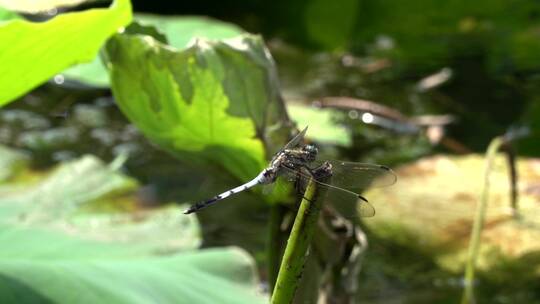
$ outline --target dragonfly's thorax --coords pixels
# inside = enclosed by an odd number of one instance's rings
[[[271,162],[269,167],[263,172],[263,176],[271,182],[275,181],[279,172],[280,168],[285,167],[289,168],[294,170],[299,168],[306,167],[315,160],[318,151],[316,147],[312,145],[307,145],[297,149],[286,149],[281,151],[275,156]]]
[[[264,184],[268,184],[272,183],[277,179],[278,175],[279,169],[286,161],[287,156],[285,152],[286,151],[281,151],[273,158],[269,166],[265,169],[263,171],[260,176],[260,183]]]
[[[277,178],[279,174],[281,168],[285,167],[290,169],[295,170],[299,168],[307,167],[309,163],[313,162],[315,159],[318,151],[316,147],[312,145],[305,145],[300,148],[294,149],[285,149],[276,154],[272,160],[270,164],[261,174],[260,179],[260,183],[265,184],[273,183]]]
[[[318,152],[318,149],[313,145],[307,145],[299,149],[287,149],[283,151],[283,164],[289,167],[295,168],[300,166],[301,167],[305,166],[309,164],[315,160]]]

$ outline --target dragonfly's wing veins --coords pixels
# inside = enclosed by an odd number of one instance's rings
[[[307,131],[308,127],[306,126],[304,129],[293,138],[283,147],[282,151],[287,149],[291,149],[299,145],[303,140]]]
[[[325,191],[325,194],[324,198],[328,203],[342,205],[346,205],[357,204],[359,210],[359,214],[364,217],[370,217],[375,214],[375,210],[368,201],[359,194],[347,189],[337,187],[333,183],[334,176],[332,176],[330,181],[327,183],[316,181],[319,188]],[[306,186],[311,178],[307,170],[293,170],[286,167],[281,167],[282,175],[290,176],[294,176],[296,190],[301,192],[305,191]]]
[[[275,183],[269,183],[271,184],[266,184],[262,186],[262,194],[267,195],[269,195],[275,191],[276,191],[276,187]]]
[[[397,181],[397,175],[389,168],[382,165],[365,163],[351,162],[347,162],[336,160],[331,160],[327,161],[332,165],[332,170],[333,174],[332,179],[332,185],[349,190],[353,192],[360,192],[372,187],[384,187],[392,185]]]
[[[343,209],[350,210],[352,206],[352,208],[356,207],[356,214],[352,214],[349,216],[354,217],[358,216],[365,217],[371,217],[375,215],[375,209],[365,198],[358,194],[338,188],[332,188],[327,189],[326,197],[326,201],[334,205],[338,209]]]
[[[358,214],[362,217],[373,217],[375,214],[375,208],[367,201],[360,201],[359,205],[358,203],[357,206],[357,210]]]

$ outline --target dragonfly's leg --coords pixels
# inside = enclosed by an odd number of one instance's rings
[[[332,175],[332,166],[330,163],[326,162],[314,169],[311,169],[306,165],[301,166],[306,169],[314,180],[320,182],[328,182]],[[305,180],[303,186],[305,191],[306,186],[309,181]],[[303,191],[299,193],[303,193]],[[305,196],[304,199],[306,199]],[[298,178],[297,181],[299,180]]]
[[[303,180],[303,176],[297,173],[294,180],[294,186],[297,194],[298,193],[303,193],[304,189],[306,186],[307,181]]]
[[[332,165],[328,162],[324,162],[324,163],[310,171],[313,177],[318,181],[330,178],[333,174],[332,169]]]

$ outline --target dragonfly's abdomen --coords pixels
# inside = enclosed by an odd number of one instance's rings
[[[263,170],[259,176],[259,183],[262,184],[268,184],[272,183],[276,180],[277,176],[277,170],[276,170],[273,168],[267,168]]]
[[[185,211],[184,212],[185,214],[189,214],[197,211],[229,197],[230,196],[240,192],[244,191],[253,187],[259,184],[262,184],[264,180],[264,176],[267,169],[261,173],[257,177],[250,181],[242,185],[222,193],[212,198],[205,201],[200,202],[192,206]]]

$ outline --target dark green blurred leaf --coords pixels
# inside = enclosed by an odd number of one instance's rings
[[[304,17],[308,36],[320,45],[328,49],[332,49],[346,46],[354,29],[357,17],[359,5],[359,1],[355,0],[335,0],[331,1],[321,0],[311,0],[307,5]]]
[[[149,25],[141,24],[139,20],[136,20],[130,24],[124,31],[126,34],[135,35],[137,34],[150,36],[160,42],[166,44],[170,44],[166,36],[160,29],[153,25]]]
[[[511,41],[509,47],[509,53],[511,57],[511,60],[516,70],[521,70],[526,71],[531,69],[540,67],[540,57],[537,55],[540,54],[540,29],[537,25],[536,27],[532,27],[524,31],[517,33],[511,37]]]
[[[521,155],[538,155],[540,150],[540,121],[538,118],[540,114],[540,85],[540,79],[537,79],[531,87],[530,98],[531,98],[530,102],[525,110],[521,119],[520,124],[528,128],[530,131],[529,135],[515,142],[517,149],[516,151]]]
[[[391,1],[363,1],[359,13],[355,36],[353,42],[360,50],[369,52],[374,55],[398,60],[399,64],[411,69],[427,71],[446,65],[454,59],[475,56],[487,59],[494,70],[539,67],[534,57],[536,47],[529,48],[538,38],[537,32],[538,22],[536,16],[540,8],[540,3],[533,1],[525,1],[485,0],[477,1],[472,5],[462,1],[449,1],[423,0],[403,2],[398,0]]]
[[[0,106],[11,101],[45,81],[57,73],[76,63],[92,60],[103,43],[109,36],[131,20],[131,6],[129,0],[116,0],[109,9],[95,9],[64,14],[42,23],[35,23],[22,20],[13,20],[0,24],[0,62],[2,66],[2,72],[0,76]]]

